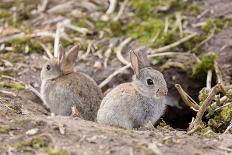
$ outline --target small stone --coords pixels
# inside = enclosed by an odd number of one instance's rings
[[[38,133],[39,129],[38,128],[34,128],[29,130],[26,132],[26,135],[34,135]]]

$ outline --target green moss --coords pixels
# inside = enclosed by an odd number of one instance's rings
[[[12,15],[9,11],[2,9],[0,9],[0,20],[2,18],[6,18],[11,16]]]
[[[199,95],[198,98],[200,102],[203,102],[208,96],[209,92],[205,87],[203,88],[202,88],[200,92],[199,91]]]
[[[186,11],[187,9],[187,14],[194,16],[199,14],[200,11],[199,4],[194,3],[189,5],[188,4]]]
[[[232,98],[232,89],[229,89],[226,94],[229,98]]]
[[[0,87],[11,88],[9,89],[16,90],[24,90],[25,88],[26,87],[22,84],[17,82],[7,82],[7,83],[2,81],[1,83],[0,81]]]
[[[232,119],[232,106],[229,106],[227,107],[216,113],[215,112],[213,116],[210,120],[209,118],[208,124],[212,129],[213,131],[218,132],[224,132],[224,131],[228,126],[230,123]]]
[[[22,150],[28,147],[31,148],[35,149],[46,148],[48,147],[49,141],[47,137],[43,136],[38,136],[33,138],[29,141],[24,142],[15,144],[14,147],[18,150]]]
[[[161,35],[157,40],[155,44],[156,44],[155,47],[160,47],[165,46],[174,42],[180,38],[179,35],[179,33],[175,31],[168,31],[168,32]]]
[[[197,48],[196,45],[197,45],[207,38],[208,36],[208,34],[203,33],[199,35],[198,35],[187,41],[183,43],[183,47],[182,45],[184,51],[192,51],[194,53],[199,53],[200,49],[200,47]]]
[[[7,44],[9,44],[14,48],[14,52],[24,53],[27,52],[37,52],[42,50],[41,45],[40,47],[39,43],[32,39],[27,37],[21,37],[23,38],[18,38],[14,39]],[[27,51],[27,46],[29,48],[28,50],[30,51]]]
[[[142,42],[140,43],[148,43],[152,44],[154,42],[152,42],[155,36],[156,35],[164,29],[164,22],[160,19],[151,18],[144,21],[142,21],[139,25],[139,27],[137,22],[132,22],[128,27],[128,32],[130,37],[135,38],[140,38],[138,39]]]
[[[159,126],[166,129],[174,129],[162,119],[161,120],[158,126]]]
[[[70,154],[67,150],[61,149],[54,149],[50,148],[47,150],[47,154],[50,155],[70,155]]]
[[[165,8],[165,11],[171,10],[172,8],[175,10],[180,10],[184,9],[187,5],[187,4],[185,1],[181,0],[146,0],[131,0],[132,7],[135,11],[137,17],[144,19],[147,19],[147,17],[159,17],[163,15],[161,12],[158,12],[160,8]]]
[[[210,18],[204,25],[203,24],[201,28],[204,32],[208,33],[212,31],[212,29],[214,29],[215,27],[216,31],[216,32],[220,32],[221,31],[223,27],[227,25],[230,26],[232,25],[232,18],[224,18],[220,19],[214,18]]]
[[[1,125],[0,128],[0,134],[8,134],[11,129],[10,126],[6,125]]]
[[[205,54],[201,60],[196,64],[193,70],[193,76],[198,79],[203,79],[206,75],[208,71],[208,70],[212,70],[214,66],[214,61],[216,57],[216,54],[212,52],[208,52],[210,53]]]

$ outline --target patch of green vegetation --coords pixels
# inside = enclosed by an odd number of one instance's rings
[[[208,96],[209,92],[205,87],[204,88],[203,87],[199,93],[199,94],[198,98],[200,102],[206,101],[205,100]]]
[[[182,45],[184,51],[192,51],[192,52],[197,54],[198,53],[200,52],[200,47],[196,47],[196,45],[197,45],[207,38],[208,36],[209,35],[204,33],[199,35],[198,35],[187,41],[183,43],[183,47]]]
[[[8,53],[1,53],[0,58],[7,60],[14,64],[18,62],[24,61],[22,60],[24,59],[22,54],[18,53],[10,52],[6,52]]]
[[[46,151],[48,155],[70,155],[70,154],[67,150],[61,149],[54,149],[50,148]]]
[[[15,144],[14,147],[18,150],[22,150],[28,147],[31,148],[35,149],[46,148],[48,147],[49,141],[47,137],[43,136],[38,136],[33,138],[29,141],[24,142]]]
[[[173,128],[162,119],[161,120],[158,126],[163,127],[161,128],[170,129],[168,130],[173,129]]]
[[[226,94],[229,98],[232,98],[232,89],[229,89]]]
[[[216,54],[212,52],[208,52],[210,53],[205,54],[202,59],[198,62],[197,63],[194,68],[193,71],[193,76],[198,79],[201,79],[206,76],[208,71],[213,69],[214,67],[214,61],[216,58]]]
[[[217,31],[215,32],[220,32],[224,26],[229,25],[227,26],[231,26],[232,24],[232,18],[224,18],[220,19],[216,18],[210,18],[204,25],[203,24],[201,28],[204,32],[208,33],[212,31],[214,29]]]
[[[130,37],[136,39],[134,38],[138,38],[141,42],[142,43],[147,43],[151,44],[153,43],[152,41],[157,34],[158,33],[160,33],[164,28],[164,22],[160,19],[152,18],[150,18],[145,21],[142,21],[138,27],[138,23],[134,21],[135,22],[130,23],[128,27],[128,32]]]
[[[13,90],[24,90],[25,88],[26,87],[22,84],[17,82],[7,82],[7,83],[2,81],[1,83],[0,81],[0,87],[9,88]]]
[[[8,134],[11,129],[9,125],[1,125],[0,128],[0,134]]]
[[[187,4],[185,1],[181,0],[146,0],[131,0],[132,5],[133,9],[135,9],[136,16],[142,19],[147,19],[147,17],[155,17],[162,16],[162,13],[159,12],[159,10],[166,10],[164,11],[170,10],[173,8],[176,10],[180,10],[184,9],[187,5]]]
[[[0,9],[0,19],[3,18],[7,18],[11,16],[12,14],[8,11],[4,9]]]
[[[213,131],[222,133],[227,128],[230,123],[232,119],[232,106],[229,106],[224,108],[218,112],[214,113],[213,118],[209,119],[208,124]]]
[[[200,11],[199,4],[193,3],[194,4],[190,4],[187,6],[186,13],[193,16],[198,15]]]
[[[36,41],[28,37],[21,37],[23,38],[18,38],[14,39],[7,43],[10,45],[10,46],[14,48],[14,52],[22,53],[33,52],[37,52],[42,50],[42,49],[39,43]]]

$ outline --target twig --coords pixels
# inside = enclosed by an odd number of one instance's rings
[[[116,55],[118,59],[122,64],[126,65],[130,64],[122,55],[122,49],[133,39],[130,38],[125,39],[122,43],[121,41],[120,45],[116,48]]]
[[[178,46],[183,43],[194,37],[198,35],[198,33],[193,33],[189,35],[171,44],[157,49],[152,50],[151,53],[154,53],[163,52],[175,47]]]
[[[117,4],[117,0],[109,0],[110,4],[109,3],[109,8],[107,9],[106,14],[109,15],[113,13],[115,9]]]
[[[115,76],[121,73],[127,69],[130,68],[131,65],[129,64],[125,66],[120,68],[111,74],[103,81],[99,84],[100,89],[101,88],[104,87],[107,83],[113,79],[114,77]]]
[[[209,106],[212,102],[211,102],[215,95],[219,92],[220,88],[219,89],[219,84],[218,84],[212,88],[208,96],[204,102],[203,103],[199,110],[195,119],[190,125],[188,130],[188,134],[192,134],[193,133],[200,128],[200,125],[202,121],[202,118],[205,112]]]
[[[93,44],[93,41],[89,41],[91,42],[89,43],[86,51],[85,54],[82,55],[80,59],[85,60],[86,60],[87,57],[91,51],[91,48]]]
[[[197,17],[197,19],[199,19],[203,17],[203,16],[209,12],[209,9],[204,10],[201,14],[200,13]]]
[[[157,53],[148,55],[148,58],[156,57],[163,56],[177,56],[179,55],[184,56],[182,55],[190,56],[191,54],[190,53],[182,52],[166,52],[162,53]]]
[[[80,27],[70,24],[67,24],[63,25],[67,28],[68,28],[77,32],[81,33],[85,35],[90,32],[87,28]]]
[[[221,97],[219,103],[220,101],[221,106],[224,102],[226,102],[228,98],[227,96],[222,96],[224,97]],[[211,106],[216,106],[217,104],[217,102],[213,102]]]
[[[30,90],[31,91],[38,97],[39,97],[42,102],[42,106],[48,111],[50,111],[50,109],[46,103],[45,105],[45,103],[39,92],[29,84],[27,84],[22,81],[10,76],[4,75],[0,76],[3,78],[4,78],[19,82],[20,83],[24,85],[26,89]]]
[[[229,131],[232,127],[232,122],[231,120],[230,124],[224,132],[224,134],[229,132]]]
[[[123,48],[133,39],[129,38],[128,38],[126,39],[121,43],[120,44],[116,49],[116,55],[119,60],[122,64],[126,65],[130,64],[127,60],[126,61],[122,55],[122,53],[121,53]]]
[[[204,40],[202,41],[193,48],[196,49],[200,47],[206,43],[211,39],[212,39],[215,34],[215,32],[216,28],[214,27],[211,32],[209,36]]]
[[[212,73],[212,70],[209,70],[207,74],[206,85],[206,89],[209,90],[211,89]]]
[[[125,1],[121,3],[119,12],[118,13],[116,17],[115,16],[113,20],[116,21],[118,21],[122,15],[125,9],[128,2],[128,0],[125,0]]]
[[[13,34],[8,36],[4,36],[0,38],[0,43],[8,42],[17,38],[19,38],[24,36],[26,35],[22,32],[15,34]]]
[[[214,63],[214,67],[217,78],[217,82],[222,84],[223,85],[224,85],[222,75],[222,73],[219,67],[217,60],[215,60]]]
[[[41,42],[39,42],[39,43],[43,49],[44,49],[47,54],[50,60],[51,59],[53,58],[53,56],[50,50]]]
[[[59,53],[59,47],[60,37],[61,29],[59,24],[57,24],[56,33],[54,43],[54,57],[58,57]]]
[[[1,93],[7,96],[11,96],[16,97],[17,95],[13,92],[8,91],[4,90],[1,90],[0,88],[0,93]]]
[[[48,1],[49,0],[43,0],[41,5],[38,6],[37,14],[38,13],[40,13],[45,11],[47,7]]]
[[[215,111],[220,111],[218,110],[224,109],[224,108],[229,106],[232,105],[232,102],[228,102],[230,103],[227,103],[215,109]]]
[[[179,12],[177,13],[176,14],[176,22],[180,32],[180,36],[182,37],[183,35],[182,22],[181,14]]]
[[[165,21],[164,33],[167,33],[168,32],[169,24],[169,18],[167,17],[166,16]]]
[[[113,50],[112,50],[115,45],[115,43],[111,42],[109,46],[109,47],[104,54],[106,58],[105,57],[104,63],[104,67],[107,68],[107,64],[111,55]]]
[[[201,108],[200,107],[187,93],[182,89],[181,85],[177,84],[175,84],[175,86],[179,93],[181,97],[185,103],[187,105],[195,111],[197,111]]]

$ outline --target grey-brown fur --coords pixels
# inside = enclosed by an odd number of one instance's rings
[[[131,54],[131,61],[132,67],[135,73],[133,82],[129,83],[125,83],[120,85],[115,88],[104,97],[97,115],[97,121],[102,124],[110,125],[115,126],[126,128],[128,129],[137,128],[144,125],[150,121],[151,121],[154,125],[164,112],[166,107],[165,102],[165,96],[167,93],[167,88],[166,83],[162,74],[158,71],[152,69],[149,65],[146,54],[142,51],[139,50],[135,52],[133,51],[129,54]],[[149,85],[146,83],[148,78],[153,81],[153,85]]]
[[[77,56],[77,52],[73,49],[66,54],[61,52],[60,58],[55,58],[48,61],[43,67],[41,73],[42,82],[41,87],[41,95],[45,103],[49,106],[52,113],[55,113],[55,115],[71,115],[71,109],[74,105],[80,113],[82,118],[89,120],[96,120],[97,111],[99,107],[102,97],[102,93],[100,89],[95,82],[95,81],[83,73],[79,72],[73,72],[73,64]],[[47,70],[47,65],[51,66],[49,70]],[[76,53],[71,53],[75,51]]]

